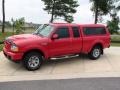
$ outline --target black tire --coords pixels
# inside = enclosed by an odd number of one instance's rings
[[[42,63],[43,59],[41,54],[36,52],[31,52],[26,55],[25,56],[23,60],[23,64],[26,69],[30,71],[33,71],[39,69]]]
[[[88,55],[90,59],[95,60],[99,58],[101,56],[102,52],[102,48],[99,46],[95,46]]]

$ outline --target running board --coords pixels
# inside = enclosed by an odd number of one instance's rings
[[[51,60],[60,59],[64,59],[69,58],[78,57],[80,55],[77,54],[73,54],[75,55],[68,55],[62,56],[51,58],[50,57]]]

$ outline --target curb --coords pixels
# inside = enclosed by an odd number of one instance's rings
[[[0,76],[1,79],[0,82],[9,82],[13,81],[11,82],[16,81],[24,81],[39,80],[54,80],[65,79],[69,79],[84,78],[97,78],[95,77],[99,78],[112,77],[120,77],[120,72],[105,72],[101,73],[83,73],[85,74],[81,73],[67,74],[68,75],[62,74],[57,74],[45,75],[41,74],[37,75],[31,75],[27,76],[29,75],[15,76]]]

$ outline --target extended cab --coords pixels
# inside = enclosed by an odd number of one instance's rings
[[[106,48],[110,47],[110,35],[107,28],[103,25],[93,24],[87,24],[83,25],[75,24],[54,23],[50,24],[45,24],[40,26],[33,34],[29,34],[15,35],[7,38],[4,43],[5,44],[4,47],[3,51],[5,56],[9,59],[15,62],[22,61],[26,69],[31,70],[35,70],[39,69],[41,65],[43,60],[48,60],[51,58],[55,57],[59,57],[72,54],[74,55],[82,53],[87,54],[88,54],[89,58],[94,60],[99,58],[103,53],[103,49]]]

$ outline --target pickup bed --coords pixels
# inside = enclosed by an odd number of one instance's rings
[[[56,23],[52,23],[50,24],[46,24],[42,25],[32,34],[27,34],[15,35],[7,38],[4,43],[4,47],[3,51],[5,56],[10,60],[16,62],[22,62],[25,68],[29,70],[35,70],[39,69],[41,65],[43,60],[49,60],[50,58],[57,57],[61,57],[67,55],[84,53],[82,54],[88,54],[89,58],[95,60],[99,58],[103,52],[104,48],[106,48],[110,47],[110,35],[108,30],[104,25],[92,24],[74,24]]]

